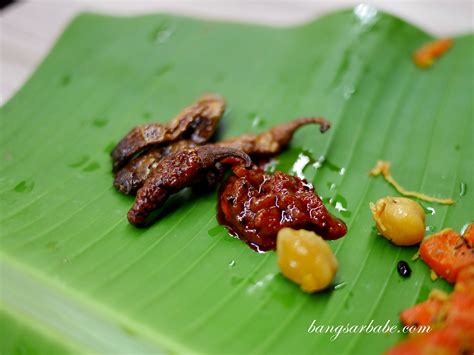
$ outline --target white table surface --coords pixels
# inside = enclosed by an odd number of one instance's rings
[[[153,12],[165,12],[197,17],[284,26],[304,22],[340,8],[354,7],[362,1],[350,0],[278,0],[257,1],[243,0],[193,0],[160,0],[156,1],[130,0],[38,0],[34,1],[21,1],[7,7],[0,14],[0,104],[2,105],[21,87],[48,52],[59,35],[74,16],[83,11],[91,11],[110,14],[131,15]],[[471,32],[474,28],[474,0],[375,0],[363,2],[377,8],[404,18],[436,36],[449,36]]]

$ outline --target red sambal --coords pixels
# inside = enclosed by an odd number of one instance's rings
[[[252,248],[259,250],[267,250],[274,249],[276,244],[276,237],[279,230],[286,227],[313,231],[325,239],[330,240],[338,239],[346,234],[347,228],[343,221],[332,216],[328,211],[312,186],[302,179],[278,171],[273,174],[265,173],[262,169],[255,167],[247,169],[240,164],[232,168],[234,174],[227,178],[220,189],[218,207],[218,216],[219,222],[227,227],[232,234],[237,236],[248,243]]]

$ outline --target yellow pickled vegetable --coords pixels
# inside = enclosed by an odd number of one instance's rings
[[[416,202],[410,199],[401,197],[385,197],[379,200],[374,204],[370,202],[370,206],[372,213],[374,221],[375,219],[377,230],[381,235],[395,244],[401,246],[409,246],[418,244],[423,240],[425,229],[425,214],[423,208]]]
[[[277,243],[278,265],[283,275],[292,281],[300,285],[301,289],[306,292],[315,292],[327,288],[331,283],[338,269],[338,262],[327,242],[313,232],[302,230],[294,230],[290,228],[283,228],[278,232]]]

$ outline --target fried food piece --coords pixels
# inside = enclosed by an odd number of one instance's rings
[[[216,163],[237,164],[242,164],[242,161],[248,168],[251,164],[251,160],[248,155],[238,150],[229,148],[206,145],[195,149],[183,151],[169,156],[161,160],[152,174],[138,191],[134,204],[128,213],[128,219],[130,223],[139,226],[147,224],[147,220],[151,213],[157,209],[167,200],[169,196],[178,192],[186,187],[194,185],[201,182],[209,177],[209,172],[216,168]]]
[[[234,175],[229,176],[222,186],[219,195],[218,216],[219,222],[227,227],[231,233],[238,236],[253,248],[259,250],[265,250],[274,249],[278,231],[285,227],[313,231],[325,239],[337,239],[345,235],[347,229],[345,223],[330,214],[312,187],[304,180],[278,171],[274,174],[269,174],[254,166],[251,170],[238,166],[233,166]]]
[[[321,133],[326,132],[330,127],[330,122],[322,118],[314,117],[307,117],[303,118],[299,118],[289,122],[274,127],[267,131],[257,134],[245,134],[218,142],[216,145],[242,150],[253,158],[266,157],[277,154],[288,145],[297,129],[308,124],[319,124]]]
[[[446,295],[440,291],[434,290],[430,293],[429,300],[413,307],[401,313],[401,320],[404,325],[417,327],[430,326],[432,331],[428,333],[411,334],[409,339],[401,342],[386,353],[391,355],[446,354],[474,354],[474,264],[461,269],[457,278],[455,288],[451,295]]]
[[[114,149],[111,154],[113,162],[113,170],[116,171],[122,167],[126,162],[137,154],[152,146],[157,146],[172,142],[178,139],[189,139],[196,143],[201,143],[205,142],[212,136],[225,108],[225,101],[220,95],[209,94],[203,96],[195,103],[182,111],[168,123],[164,124],[156,123],[146,124],[133,128],[117,145]]]
[[[420,250],[420,255],[423,261],[438,275],[444,278],[451,283],[455,282],[460,270],[470,264],[474,264],[474,249],[468,247],[468,246],[458,233],[451,229],[445,229],[427,238],[421,243]]]
[[[410,199],[401,197],[392,197],[388,196],[378,200],[375,204],[370,203],[370,208],[377,227],[378,233],[393,243],[400,246],[407,246],[419,244],[423,239],[425,231],[425,214],[423,208],[416,202]]]
[[[416,65],[421,68],[427,68],[432,66],[435,60],[444,54],[448,50],[453,46],[453,40],[449,38],[444,38],[433,41],[426,44],[414,52],[413,56],[413,60]]]
[[[117,173],[114,180],[114,186],[121,192],[125,194],[135,194],[137,190],[141,187],[146,180],[158,165],[159,161],[168,156],[185,150],[194,148],[199,145],[191,140],[179,140],[181,141],[172,142],[170,145],[158,148],[152,148],[147,152],[133,159],[129,162],[120,170]]]
[[[404,325],[416,327],[438,324],[444,321],[446,316],[449,298],[449,295],[441,291],[435,289],[430,292],[429,299],[425,301],[407,309],[401,312],[400,319]]]
[[[456,202],[452,199],[444,199],[432,197],[428,196],[424,194],[412,191],[409,191],[403,188],[392,176],[390,170],[390,163],[386,161],[378,161],[376,166],[369,172],[369,176],[377,176],[382,174],[386,181],[390,183],[401,195],[413,197],[429,202],[434,202],[442,204],[453,204]]]
[[[313,232],[304,230],[296,230],[289,228],[283,228],[278,232],[277,239],[277,245],[278,265],[283,275],[300,286],[303,291],[310,293],[322,290],[328,287],[334,279],[338,269],[338,262],[327,242]]]
[[[417,334],[391,348],[386,354],[389,355],[429,355],[433,354],[450,355],[472,354],[473,349],[472,345],[474,341],[470,330],[456,325],[451,325],[453,326],[440,328],[429,333]]]
[[[471,223],[465,230],[463,234],[463,238],[464,240],[470,248],[474,248],[474,223]]]
[[[254,158],[268,157],[278,153],[288,145],[295,131],[300,127],[307,124],[321,124],[320,131],[325,132],[330,126],[329,122],[321,118],[300,118],[287,123],[276,126],[268,131],[257,134],[246,134],[216,143],[217,146],[232,148],[241,150]],[[157,148],[152,148],[146,153],[133,159],[121,170],[117,173],[114,184],[117,189],[126,194],[135,194],[137,190],[141,187],[156,167],[160,159],[170,154],[199,145],[191,140],[173,142],[169,147]],[[202,183],[201,187],[207,189],[211,188]],[[222,174],[218,175],[214,174],[214,181]],[[215,181],[213,187],[219,182]]]

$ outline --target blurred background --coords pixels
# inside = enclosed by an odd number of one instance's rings
[[[4,104],[24,83],[47,53],[68,22],[81,11],[89,11],[120,15],[134,15],[153,12],[163,12],[196,17],[280,26],[285,26],[301,23],[338,9],[354,7],[361,2],[403,18],[417,25],[435,36],[450,36],[474,31],[474,1],[470,0],[380,0],[366,1],[340,0],[327,1],[313,0],[269,0],[265,1],[235,0],[147,0],[50,0],[12,1],[2,1],[0,13],[0,68],[1,72],[0,95],[0,105]]]

